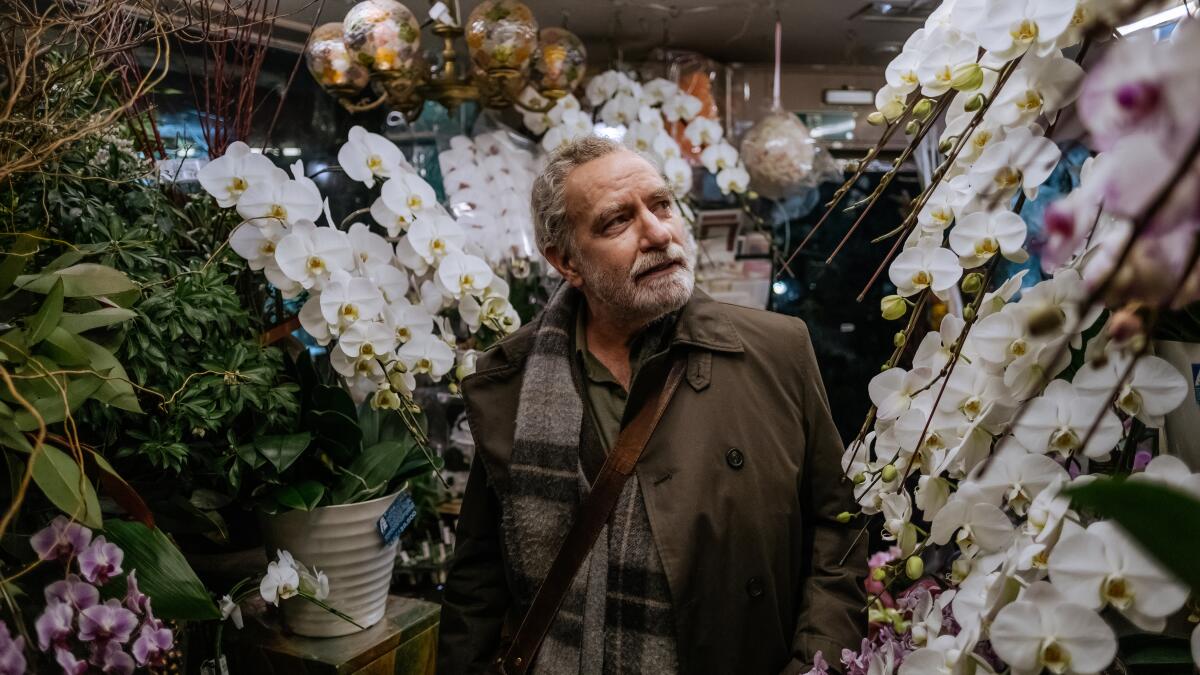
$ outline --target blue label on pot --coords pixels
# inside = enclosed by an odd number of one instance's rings
[[[394,543],[416,517],[416,508],[414,500],[407,489],[399,494],[378,521],[377,526],[383,538],[385,546]]]

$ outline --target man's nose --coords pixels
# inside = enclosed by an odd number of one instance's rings
[[[641,246],[642,250],[661,249],[665,248],[673,241],[673,235],[669,221],[660,220],[650,209],[643,208],[640,219],[641,237]]]

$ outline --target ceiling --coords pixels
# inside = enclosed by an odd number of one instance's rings
[[[783,59],[786,63],[841,65],[885,65],[938,1],[934,0],[691,0],[524,0],[543,26],[565,26],[585,39],[593,62],[613,61],[619,50],[624,59],[635,60],[656,46],[697,51],[723,63],[769,62],[773,57],[774,20],[778,15],[783,25]],[[300,44],[322,3],[320,23],[339,20],[355,0],[279,0],[282,15],[277,36]],[[423,20],[428,0],[406,0],[406,4]],[[460,0],[465,15],[483,0]],[[428,41],[433,37],[426,31],[422,36]]]

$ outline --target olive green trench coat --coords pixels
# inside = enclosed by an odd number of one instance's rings
[[[688,373],[644,451],[637,469],[654,538],[666,571],[673,600],[681,672],[750,675],[801,672],[818,650],[837,668],[842,647],[857,649],[865,628],[863,578],[866,572],[866,537],[854,544],[857,527],[836,522],[838,513],[857,510],[839,464],[842,453],[805,323],[793,317],[718,303],[698,290],[681,312],[669,350],[685,350]],[[524,360],[531,347],[536,326],[531,323],[479,358],[477,372],[462,383],[477,452],[458,524],[456,548],[445,589],[439,646],[439,673],[482,672],[500,648],[502,630],[511,631],[520,620],[509,599],[501,538],[499,502],[488,481],[491,473],[504,471],[512,449]],[[670,359],[661,355],[648,360],[632,381],[625,422],[664,376]]]

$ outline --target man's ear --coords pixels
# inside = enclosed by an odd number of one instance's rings
[[[568,252],[562,250],[555,246],[549,246],[544,250],[544,255],[550,263],[568,283],[577,288],[581,288],[583,281],[576,267],[574,257]]]

